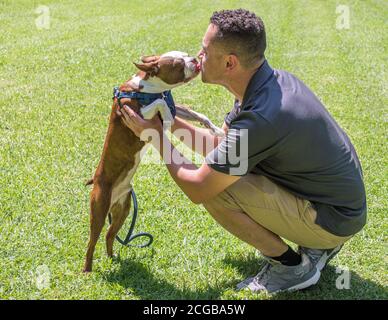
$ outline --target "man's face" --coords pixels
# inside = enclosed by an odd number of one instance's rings
[[[202,43],[202,48],[198,54],[201,64],[201,78],[203,82],[208,83],[220,84],[223,78],[223,75],[225,71],[224,60],[224,56],[222,52],[218,46],[213,41],[215,36],[217,32],[217,27],[212,24],[210,24],[204,36]]]

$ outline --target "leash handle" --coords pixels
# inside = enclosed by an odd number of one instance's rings
[[[136,234],[132,234],[134,230],[136,222],[137,216],[138,207],[136,195],[133,189],[130,191],[133,202],[133,213],[129,231],[128,231],[127,235],[124,240],[122,239],[117,235],[116,236],[116,240],[121,244],[125,246],[131,246],[141,248],[146,247],[151,245],[153,241],[153,236],[150,234],[145,232],[141,232]],[[128,244],[132,241],[139,237],[146,237],[148,238],[148,242],[144,242],[143,244],[138,245]],[[109,212],[108,217],[110,225],[112,221],[111,217],[111,214]]]

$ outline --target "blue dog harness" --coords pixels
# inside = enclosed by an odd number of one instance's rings
[[[171,92],[171,90],[165,91],[161,93],[154,93],[132,92],[128,92],[120,91],[118,87],[114,87],[113,94],[113,99],[117,98],[118,103],[121,109],[121,101],[122,98],[127,98],[137,100],[142,106],[146,106],[158,99],[163,99],[166,103],[170,111],[172,116],[175,117],[176,113],[176,109],[174,101]]]

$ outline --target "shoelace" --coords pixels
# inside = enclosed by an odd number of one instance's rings
[[[254,281],[255,284],[262,285],[267,283],[269,279],[269,274],[273,265],[269,262],[267,262],[267,263],[259,273],[255,276],[253,281]]]

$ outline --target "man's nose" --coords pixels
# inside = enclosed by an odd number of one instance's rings
[[[202,58],[203,54],[203,49],[199,50],[199,52],[197,54],[197,56],[200,60]]]

